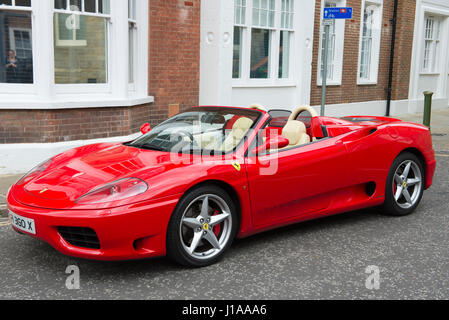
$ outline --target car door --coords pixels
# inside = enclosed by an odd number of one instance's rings
[[[291,220],[326,209],[332,199],[332,191],[342,188],[348,171],[346,148],[335,138],[327,138],[306,145],[255,156],[249,152],[246,160],[248,181],[252,210],[253,223],[255,227],[261,227],[275,223]]]

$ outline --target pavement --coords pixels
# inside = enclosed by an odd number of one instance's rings
[[[230,299],[234,300],[301,299],[449,299],[449,239],[448,235],[449,217],[447,204],[449,200],[449,157],[439,156],[434,187],[426,192],[418,209],[410,216],[395,218],[381,215],[372,209],[353,212],[299,224],[236,241],[220,263],[201,269],[189,269],[181,267],[164,258],[123,262],[97,262],[67,257],[59,253],[47,244],[16,233],[8,226],[0,226],[0,299],[113,299],[152,299],[157,300],[180,299]],[[69,275],[65,273],[68,266],[79,267],[80,285],[79,290],[69,290],[66,285]],[[369,274],[365,272],[370,265],[379,269],[379,289],[370,290],[366,286]]]
[[[431,131],[434,144],[434,148],[436,152],[445,153],[449,153],[449,107],[448,109],[436,110],[432,111],[431,122]],[[418,123],[423,123],[423,114],[422,113],[418,114],[410,114],[403,116],[399,117],[401,120]]]
[[[220,263],[200,270],[183,268],[164,258],[123,262],[97,262],[67,257],[59,253],[47,244],[16,233],[10,228],[6,218],[0,219],[0,299],[214,299],[445,299],[449,299],[449,208],[449,110],[434,111],[432,126],[437,162],[434,185],[425,193],[422,201],[415,213],[406,217],[394,218],[381,215],[372,209],[357,211],[299,224],[236,241]],[[69,275],[65,270],[71,264],[80,269],[80,290],[69,290],[66,285]],[[4,203],[7,190],[21,175],[0,176],[0,205]],[[366,283],[369,276],[368,266],[378,267],[380,280],[379,289],[368,289]],[[420,115],[411,115],[401,118],[408,121],[420,122]]]
[[[6,202],[6,197],[8,190],[10,187],[12,185],[21,178],[22,175],[0,175],[0,217],[7,217]]]

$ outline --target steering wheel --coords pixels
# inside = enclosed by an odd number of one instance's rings
[[[267,109],[263,106],[260,104],[255,103],[253,104],[252,104],[248,107],[251,109],[253,109],[267,112]]]
[[[296,120],[296,119],[301,112],[306,111],[310,113],[311,115],[311,117],[315,117],[319,116],[316,110],[313,108],[309,106],[304,105],[295,109],[290,116],[288,120],[290,121],[292,120]]]
[[[193,134],[185,130],[181,130],[176,132],[176,135],[188,137],[190,141],[193,146],[199,147],[195,139],[194,138]],[[179,139],[179,142],[183,141],[184,139],[180,138],[182,139]]]

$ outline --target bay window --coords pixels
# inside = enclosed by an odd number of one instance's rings
[[[294,8],[295,0],[234,0],[234,7],[233,70],[232,75],[237,83],[273,83],[292,78],[291,69],[290,58],[293,46],[293,37],[295,21],[294,18]]]
[[[148,0],[113,1],[109,0],[0,0],[0,109],[14,108],[19,109],[51,109],[85,107],[127,106],[152,102],[153,98],[148,96]]]
[[[108,28],[110,16],[109,7],[109,0],[55,0],[54,27],[54,46],[55,84],[79,84],[108,83]]]

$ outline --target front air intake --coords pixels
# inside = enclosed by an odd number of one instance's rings
[[[89,228],[79,227],[58,227],[58,231],[65,241],[70,244],[74,246],[82,248],[95,249],[100,249],[100,243],[97,235],[95,231]]]

